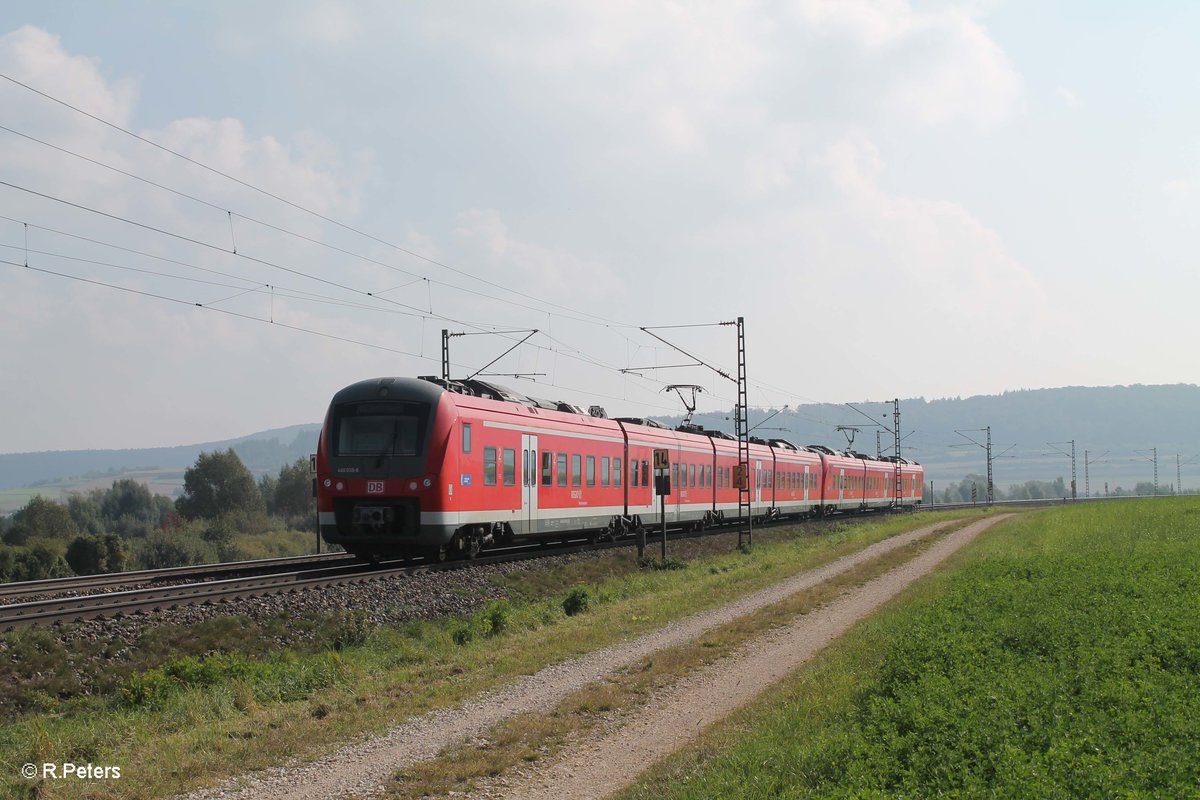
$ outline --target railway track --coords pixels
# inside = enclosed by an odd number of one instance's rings
[[[241,576],[261,575],[284,572],[302,567],[354,562],[354,557],[345,553],[326,553],[300,556],[283,557],[182,567],[135,571],[87,576],[79,576],[0,584],[0,605],[8,605],[51,594],[90,593],[100,590],[141,587],[147,584],[164,584],[170,582],[196,582]]]
[[[30,582],[0,586],[0,631],[35,625],[47,625],[118,617],[197,604],[213,603],[380,580],[428,572],[456,569],[634,545],[637,539],[628,537],[612,542],[594,543],[580,536],[552,547],[543,541],[494,551],[474,559],[436,563],[405,563],[396,561],[367,565],[341,553],[98,576]],[[1038,500],[993,502],[994,506],[1033,507],[1129,498],[1093,498],[1073,500],[1054,498]],[[982,507],[985,503],[923,505],[925,511],[959,510]],[[111,591],[29,600],[51,592],[78,591],[100,588]],[[659,531],[647,529],[647,547],[652,553],[659,539]],[[668,540],[706,534],[685,530],[669,531]],[[755,523],[756,527],[795,524],[798,520],[777,520]],[[729,532],[734,524],[712,529],[708,533]],[[145,583],[165,584],[146,587]]]
[[[50,625],[120,617],[191,605],[213,603],[325,588],[333,586],[381,580],[427,572],[448,570],[623,546],[633,543],[633,539],[592,544],[587,538],[571,539],[565,546],[548,547],[539,543],[509,548],[469,560],[429,563],[406,564],[400,561],[365,564],[345,554],[336,554],[340,559],[328,558],[324,564],[310,556],[307,564],[288,570],[229,577],[216,577],[206,574],[207,579],[164,585],[19,601],[12,600],[21,595],[16,591],[0,599],[0,632],[36,625]],[[135,572],[105,577],[117,579],[114,583],[139,584],[130,578]],[[29,597],[40,593],[29,591],[24,596]]]
[[[492,551],[473,559],[442,562],[405,563],[400,560],[367,565],[344,553],[271,560],[274,572],[265,572],[261,561],[99,576],[94,579],[59,579],[13,584],[7,594],[0,594],[0,632],[36,625],[50,625],[119,617],[187,606],[297,592],[412,575],[636,545],[637,537],[630,536],[615,541],[595,542],[579,535],[552,543],[546,540]],[[734,531],[735,525],[725,525],[702,532],[684,529],[668,530],[668,540]],[[51,591],[76,591],[83,585],[113,589],[97,593],[39,597]],[[647,552],[654,553],[661,536],[658,530],[647,529]],[[755,527],[796,524],[797,520],[776,520],[755,523]],[[148,576],[167,585],[144,587]],[[253,570],[254,574],[237,576],[237,571]],[[121,585],[139,588],[120,589]]]

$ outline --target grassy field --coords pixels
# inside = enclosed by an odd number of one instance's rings
[[[37,486],[6,489],[0,489],[0,515],[17,511],[26,505],[30,499],[39,495],[49,500],[64,502],[73,494],[85,493],[94,489],[108,489],[116,480],[129,479],[146,484],[152,493],[171,496],[183,486],[183,468],[178,468],[150,469],[135,469],[88,477],[77,477],[43,483]]]
[[[455,703],[545,666],[656,628],[667,621],[730,601],[899,532],[938,521],[940,514],[885,518],[868,523],[759,531],[754,550],[747,555],[731,548],[732,537],[672,542],[672,555],[683,560],[680,569],[639,569],[629,548],[574,562],[569,567],[509,575],[503,588],[511,599],[493,604],[468,619],[416,623],[400,628],[371,629],[353,616],[325,621],[310,646],[281,651],[270,647],[271,630],[249,631],[231,618],[230,629],[162,630],[146,643],[136,673],[65,699],[48,695],[36,713],[20,713],[0,721],[0,795],[59,797],[158,797],[208,783],[223,776],[324,752],[360,732],[380,731],[397,719]],[[39,673],[66,658],[120,657],[84,646],[76,654],[53,652],[53,643],[31,632],[0,636],[0,659],[17,657]],[[122,766],[120,781],[49,781],[39,786],[18,777],[20,764],[65,761]],[[582,594],[587,597],[586,610],[570,616],[563,605]],[[189,656],[179,657],[171,652],[185,642]]]
[[[1198,797],[1200,787],[1200,499],[1180,498],[1076,506],[1028,514],[994,531],[954,557],[959,569],[923,583],[735,719],[709,732],[701,743],[653,770],[623,798],[982,797]]]

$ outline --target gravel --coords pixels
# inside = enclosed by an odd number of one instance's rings
[[[255,622],[264,624],[282,615],[294,617],[325,612],[362,611],[373,624],[385,625],[474,613],[490,601],[505,598],[505,591],[494,582],[494,578],[516,572],[560,566],[575,561],[600,557],[607,551],[592,551],[497,564],[477,565],[452,570],[381,577],[375,580],[317,588],[307,588],[278,594],[169,608],[107,619],[92,620],[52,627],[57,639],[68,649],[77,641],[119,641],[133,648],[147,629],[164,625],[191,626],[223,616],[243,616]],[[276,644],[283,646],[295,643],[305,635],[297,632],[295,639],[280,639]],[[0,658],[9,649],[0,639]]]

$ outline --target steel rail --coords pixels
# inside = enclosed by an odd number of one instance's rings
[[[353,560],[353,556],[339,552],[241,561],[82,576],[75,576],[0,584],[0,603],[8,604],[20,599],[46,594],[78,591],[179,580],[199,580],[237,574],[266,574],[283,571],[301,565],[334,563]]]
[[[374,565],[359,562],[290,572],[84,595],[58,597],[0,606],[0,631],[20,627],[123,617],[132,614],[199,604],[249,598],[440,571],[574,553],[586,550],[623,546],[626,542],[608,542],[593,544],[589,540],[572,537],[573,544],[551,548],[539,543],[517,546],[496,554],[465,560],[397,566],[395,561]]]

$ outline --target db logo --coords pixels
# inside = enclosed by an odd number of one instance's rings
[[[385,491],[385,481],[368,481],[367,484],[366,490],[368,494],[383,494]]]

